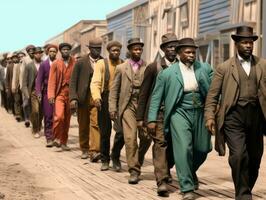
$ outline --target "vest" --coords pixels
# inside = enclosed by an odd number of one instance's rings
[[[255,66],[251,66],[251,68],[249,76],[248,76],[241,65],[239,64],[237,67],[239,75],[239,96],[237,104],[241,106],[245,106],[249,103],[255,103],[255,105],[258,101],[258,99],[257,92],[258,94],[257,87],[257,81],[256,70]]]

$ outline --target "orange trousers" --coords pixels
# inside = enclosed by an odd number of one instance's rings
[[[67,144],[69,128],[70,126],[70,122],[71,116],[69,98],[69,88],[67,87],[64,88],[63,87],[59,95],[56,97],[54,107],[54,114],[53,129],[53,133],[54,139],[60,140],[60,144]]]

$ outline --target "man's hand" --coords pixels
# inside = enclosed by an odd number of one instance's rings
[[[70,103],[70,107],[71,113],[75,113],[76,112],[78,107],[78,103],[77,100],[72,100]]]
[[[110,119],[114,121],[115,120],[117,119],[117,112],[110,112]]]
[[[55,102],[55,98],[52,98],[48,99],[48,102],[53,105]]]
[[[156,122],[150,122],[150,124],[149,122],[147,126],[148,132],[152,134],[155,133],[156,129],[156,124],[157,126]]]
[[[39,94],[37,96],[39,102],[41,102],[42,98],[42,96],[43,95]]]
[[[101,99],[98,99],[94,100],[94,103],[98,110],[101,110]]]
[[[205,125],[211,134],[215,135],[216,133],[216,124],[214,119],[209,119],[207,120]]]

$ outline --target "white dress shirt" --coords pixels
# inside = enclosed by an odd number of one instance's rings
[[[180,61],[179,60],[179,64],[181,72],[183,78],[184,86],[184,92],[198,91],[199,90],[198,88],[198,84],[195,76],[194,69],[194,65],[193,65],[189,67],[185,65],[185,64]]]
[[[237,55],[241,65],[246,73],[247,75],[248,76],[249,76],[251,69],[251,58],[248,60],[244,60],[238,53]]]

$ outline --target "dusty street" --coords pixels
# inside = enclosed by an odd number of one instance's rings
[[[168,198],[159,198],[156,193],[156,187],[153,174],[153,169],[151,157],[151,147],[145,163],[143,167],[140,184],[134,186],[127,184],[128,173],[125,161],[124,150],[122,155],[123,173],[116,173],[111,170],[104,172],[100,172],[100,163],[92,163],[88,160],[81,160],[78,145],[77,126],[76,117],[72,118],[69,143],[72,150],[71,152],[61,152],[61,150],[56,148],[46,148],[44,137],[38,139],[34,139],[29,129],[24,128],[24,124],[15,122],[12,115],[7,114],[1,107],[0,112],[0,120],[1,118],[0,130],[0,192],[5,195],[4,200],[91,200],[117,200],[124,199],[145,200],[150,199],[154,200],[165,199],[169,200],[180,199],[181,195],[179,193],[178,186],[176,182],[169,186],[172,192]],[[218,157],[214,151],[209,156],[206,162],[199,172],[200,188],[197,192],[198,196],[198,200],[213,199],[211,200],[233,199],[233,185],[231,181],[229,168],[226,157]],[[266,199],[266,157],[264,154],[259,178],[255,190],[254,200]],[[172,170],[172,174],[175,178],[175,170]]]

